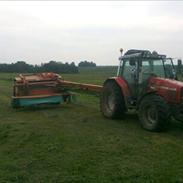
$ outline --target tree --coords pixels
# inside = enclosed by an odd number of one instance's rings
[[[12,72],[25,73],[46,72],[64,73],[78,73],[78,67],[76,67],[74,62],[70,63],[72,64],[66,63],[65,64],[61,62],[51,61],[47,63],[41,63],[41,65],[32,65],[25,63],[27,62],[21,61],[17,61],[19,62],[8,64],[0,64],[0,72]]]
[[[92,62],[89,62],[85,60],[86,61],[82,61],[77,65],[80,67],[96,67],[96,64],[95,63],[91,61]]]

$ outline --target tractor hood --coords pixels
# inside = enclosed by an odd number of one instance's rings
[[[174,89],[178,88],[182,88],[183,86],[183,82],[178,81],[170,79],[161,78],[157,77],[152,77],[150,80],[151,84],[156,84],[154,85],[165,87],[169,87],[173,89],[174,87]]]
[[[178,81],[170,79],[161,78],[157,77],[151,77],[149,81],[149,85],[148,87],[150,91],[155,91],[160,95],[163,97],[165,97],[167,101],[173,102],[176,103],[180,103],[182,101],[183,97],[183,82]]]

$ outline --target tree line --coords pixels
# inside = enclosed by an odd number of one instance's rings
[[[16,63],[12,63],[10,64],[4,63],[0,64],[0,72],[6,72],[11,73],[9,72],[24,73],[30,73],[43,72],[47,72],[64,73],[78,73],[79,71],[78,66],[81,67],[87,67],[85,66],[91,67],[95,65],[95,66],[97,65],[92,62],[85,61],[81,61],[77,67],[74,62],[68,63],[67,62],[65,63],[55,61],[51,61],[47,63],[43,63],[40,65],[35,65],[29,64],[24,61],[17,61]]]

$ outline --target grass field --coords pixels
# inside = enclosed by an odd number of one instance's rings
[[[0,100],[1,104],[0,109],[0,183],[7,182],[28,182],[35,183],[39,182],[48,183],[63,182],[67,183],[94,182],[104,183],[111,182],[183,182],[183,124],[176,122],[172,122],[165,133],[150,133],[140,128],[136,114],[127,114],[122,120],[109,120],[104,118],[99,111],[99,98],[93,95],[83,94],[78,94],[78,99],[76,103],[39,109],[22,109],[16,110],[11,108],[10,101],[12,90],[12,79],[17,74],[0,74]],[[94,69],[87,69],[81,70],[80,74],[66,74],[62,76],[66,79],[81,82],[100,84],[108,77],[116,74],[116,68],[104,67]]]

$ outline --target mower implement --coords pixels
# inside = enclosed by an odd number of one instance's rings
[[[71,90],[78,89],[92,91],[96,92],[100,92],[102,88],[102,86],[97,85],[80,83],[68,81],[65,81],[60,75],[53,73],[39,73],[35,74],[21,74],[17,77],[15,77],[14,82],[13,88],[12,105],[15,108],[30,106],[36,106],[42,104],[60,104],[60,103],[72,101],[75,95]]]

